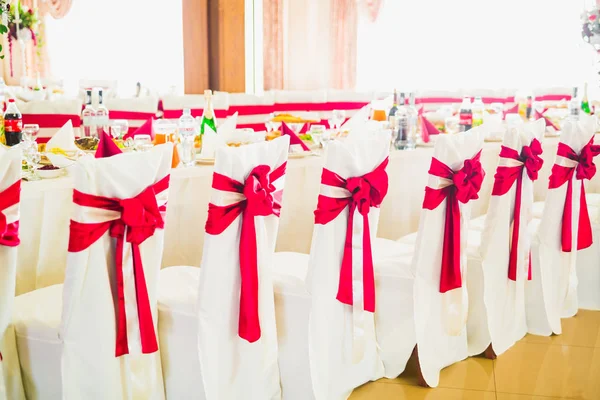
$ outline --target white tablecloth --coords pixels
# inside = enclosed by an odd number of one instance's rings
[[[17,295],[63,281],[66,261],[71,201],[73,182],[69,176],[57,179],[27,182],[22,185],[21,226],[20,232],[22,241],[19,251],[17,286]],[[186,265],[200,266],[205,224],[212,178],[212,164],[190,168],[178,168],[172,171],[168,209],[166,218],[165,245],[163,266]],[[388,170],[390,182],[388,195],[382,204],[378,236],[393,240],[417,230],[429,165],[433,148],[419,148],[414,151],[392,151]],[[313,214],[317,201],[323,157],[309,157],[289,160],[277,246],[277,251],[309,252],[314,219]],[[480,196],[473,206],[472,216],[476,217],[486,212],[492,187],[500,143],[486,143],[482,155],[482,164],[487,174]],[[557,147],[558,138],[546,138],[543,143],[545,164],[535,185],[536,200],[543,200]],[[600,178],[596,177],[593,181],[585,183],[589,192],[600,191]]]

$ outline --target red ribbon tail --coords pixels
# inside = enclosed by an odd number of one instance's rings
[[[241,338],[246,340],[251,343],[256,342],[261,336],[261,332],[258,309],[258,279],[257,252],[256,233],[254,217],[246,210],[243,215],[240,244],[239,248],[240,254],[240,267],[241,283],[238,333]]]
[[[590,247],[593,243],[593,239],[591,223],[589,215],[585,193],[585,187],[583,181],[582,182],[580,200],[579,225],[578,223],[578,240],[577,249],[582,250]]]
[[[136,296],[142,352],[144,354],[149,354],[158,351],[158,345],[153,320],[143,267],[140,250],[138,244],[132,244],[133,263],[135,280]]]
[[[374,269],[373,264],[369,222],[368,215],[364,215],[363,242],[363,282],[364,304],[364,310],[370,312],[374,313],[376,300],[375,291],[375,286]]]
[[[517,178],[516,187],[514,211],[512,239],[510,249],[508,278],[513,281],[517,280],[518,249],[520,224],[522,183],[522,175],[523,171],[521,170]]]
[[[531,281],[532,279],[532,266],[531,255],[531,251],[529,252],[528,267],[528,280]]]
[[[348,219],[346,233],[343,256],[340,273],[338,291],[336,299],[342,303],[348,305],[353,305],[352,280],[352,242],[353,222],[354,212],[356,208],[356,203],[351,203],[348,207]]]
[[[566,196],[562,219],[562,230],[561,234],[562,250],[564,252],[571,252],[572,248],[572,177],[568,181]]]
[[[440,292],[444,293],[462,286],[462,281],[460,263],[461,229],[460,218],[460,211],[458,201],[454,192],[446,198],[446,212],[444,236],[441,273],[440,278]]]
[[[123,255],[124,237],[117,237],[116,240],[117,240],[115,252],[116,258],[115,266],[117,289],[117,309],[116,311],[117,315],[116,325],[117,330],[116,335],[116,345],[115,356],[118,357],[129,353],[127,331],[124,290],[123,269]]]

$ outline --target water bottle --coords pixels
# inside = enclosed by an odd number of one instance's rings
[[[195,165],[195,149],[194,142],[197,130],[198,129],[196,120],[192,117],[190,108],[183,109],[183,115],[180,117],[178,125],[178,132],[180,139],[180,156],[182,164],[187,167]]]

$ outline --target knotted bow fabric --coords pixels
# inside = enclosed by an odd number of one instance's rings
[[[539,171],[542,167],[543,161],[540,156],[543,153],[541,144],[537,139],[533,139],[529,146],[523,146],[520,155],[518,151],[508,147],[502,146],[500,154],[501,163],[505,160],[510,163],[517,164],[512,166],[502,165],[498,166],[495,176],[495,180],[492,195],[497,196],[501,196],[507,193],[516,181],[516,188],[513,221],[513,227],[510,251],[508,274],[509,280],[517,281],[518,248],[521,214],[523,170],[525,169],[527,175],[531,181],[537,180]],[[531,263],[528,272],[528,280],[531,280]]]
[[[446,199],[445,223],[440,281],[440,294],[462,287],[462,281],[460,264],[461,230],[461,220],[459,202],[465,204],[471,200],[478,199],[478,193],[480,189],[485,175],[480,162],[481,150],[472,158],[464,161],[464,165],[459,171],[454,171],[436,158],[432,158],[429,174],[442,179],[438,188],[426,187],[423,208],[430,210],[434,210]]]
[[[12,247],[18,246],[21,243],[18,235],[19,225],[19,220],[11,223],[7,223],[7,219],[3,211],[19,203],[20,197],[21,180],[20,179],[0,193],[0,245]]]
[[[600,154],[600,146],[593,144],[593,136],[590,141],[581,151],[578,156],[573,149],[564,143],[559,143],[557,153],[557,161],[553,166],[549,184],[549,189],[554,189],[560,187],[567,182],[567,190],[562,219],[561,240],[563,252],[572,252],[572,236],[573,174],[577,180],[581,180],[580,206],[577,243],[577,251],[590,247],[593,241],[591,224],[586,201],[585,192],[584,179],[590,179],[596,174],[596,167],[593,161],[594,157]]]
[[[167,190],[169,185],[169,175],[145,190],[135,197],[127,199],[120,199],[91,195],[74,190],[73,201],[76,205],[118,212],[119,216],[115,219],[97,223],[83,223],[72,220],[70,225],[69,252],[79,252],[85,250],[98,240],[108,231],[110,236],[116,239],[115,257],[117,305],[116,325],[117,329],[116,338],[116,357],[129,353],[123,274],[123,255],[125,242],[131,243],[137,307],[142,351],[145,354],[156,352],[158,348],[149,298],[144,273],[143,265],[139,245],[154,234],[156,229],[161,229],[165,226],[160,212],[165,210],[157,205],[156,194]]]
[[[219,173],[213,173],[213,189],[221,191],[243,194],[244,200],[225,206],[209,204],[209,211],[205,229],[207,234],[218,235],[225,231],[238,216],[242,215],[239,249],[241,282],[238,336],[252,343],[261,338],[261,330],[259,318],[258,288],[257,244],[255,224],[255,216],[280,215],[282,195],[282,191],[277,191],[273,183],[285,174],[286,163],[273,170],[267,165],[256,166],[250,173],[244,183],[239,182]]]
[[[364,311],[375,312],[375,284],[368,214],[371,207],[379,207],[388,192],[388,177],[386,170],[389,161],[387,158],[371,172],[360,177],[353,177],[346,179],[327,169],[323,169],[321,181],[322,185],[346,189],[349,197],[336,198],[319,195],[317,209],[315,213],[315,223],[324,225],[335,219],[344,209],[348,207],[348,217],[345,242],[339,281],[337,300],[348,305],[353,305],[352,277],[352,238],[354,214],[357,209],[363,217],[363,285]]]

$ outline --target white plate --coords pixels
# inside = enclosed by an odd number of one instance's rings
[[[64,175],[65,173],[65,169],[61,168],[57,169],[51,170],[44,170],[38,169],[36,170],[36,174],[43,179],[51,179],[58,178]]]

